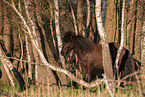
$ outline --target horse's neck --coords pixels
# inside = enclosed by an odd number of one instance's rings
[[[86,54],[87,53],[83,51],[78,48],[74,48],[74,51],[77,55],[79,59],[85,56]]]

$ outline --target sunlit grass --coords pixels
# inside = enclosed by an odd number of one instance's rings
[[[110,97],[110,96],[107,89],[101,89],[99,92],[97,88],[87,89],[77,89],[72,87],[66,88],[58,87],[60,88],[56,87],[48,86],[38,85],[40,86],[33,86],[30,88],[29,88],[22,92],[19,92],[18,89],[14,89],[10,87],[6,86],[8,87],[3,88],[3,90],[7,92],[12,94],[12,95],[16,94],[22,97]],[[137,92],[127,90],[119,89],[115,89],[115,91],[113,91],[114,96],[117,97],[139,97],[139,93]],[[135,86],[131,86],[129,87],[127,88],[129,89],[135,89]],[[6,97],[4,96],[0,95],[2,96],[0,97]]]

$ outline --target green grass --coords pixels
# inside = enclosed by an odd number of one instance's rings
[[[100,85],[100,87],[97,87],[89,89],[84,87],[83,86],[83,90],[80,85],[76,85],[75,88],[73,85],[73,87],[71,86],[67,88],[57,87],[48,86],[40,85],[36,86],[34,85],[29,88],[26,88],[26,90],[22,92],[19,91],[19,86],[17,83],[15,89],[9,86],[1,87],[1,89],[13,95],[16,94],[20,96],[21,97],[110,97],[110,95],[108,91],[105,87],[106,86]],[[133,84],[135,85],[131,85],[123,87],[123,88],[121,87],[118,89],[111,87],[110,87],[112,92],[113,92],[114,97],[140,97],[139,93],[139,89],[137,84]],[[0,95],[1,97],[5,97],[6,96]]]
[[[106,89],[105,88],[99,91],[97,88],[95,89],[96,88],[92,89],[77,89],[70,87],[66,89],[65,87],[65,89],[61,88],[57,88],[45,86],[40,85],[42,86],[34,86],[30,88],[25,90],[26,91],[20,92],[16,89],[11,89],[13,88],[6,86],[8,87],[3,88],[3,90],[12,94],[19,94],[19,96],[24,97],[110,97],[108,90]],[[139,97],[139,93],[137,92],[127,90],[117,89],[118,90],[113,92],[113,93],[115,97]],[[132,88],[131,86],[130,90]]]

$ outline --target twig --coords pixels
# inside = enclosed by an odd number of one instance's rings
[[[128,89],[126,88],[113,85],[110,85],[113,87],[124,90],[135,92],[139,93],[140,91],[135,90],[131,89]],[[142,95],[145,96],[145,93],[142,92]]]
[[[137,80],[139,91],[139,97],[143,97],[143,96],[142,93],[143,95],[141,88],[140,82],[138,77],[139,76],[135,75]]]
[[[140,70],[136,71],[128,75],[127,75],[120,80],[122,81],[130,77],[140,73]]]
[[[72,15],[74,26],[75,32],[77,36],[78,34],[77,27],[76,20],[73,9],[71,4],[71,0],[69,0],[69,3]]]
[[[37,65],[41,63],[32,62],[20,59],[13,57],[7,57],[7,58],[11,59],[9,58],[13,59],[24,62],[32,64],[37,64]]]
[[[104,74],[103,73],[104,81],[109,92],[111,97],[114,97],[112,92],[109,86],[106,75]]]

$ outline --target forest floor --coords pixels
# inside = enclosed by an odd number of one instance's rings
[[[41,85],[43,84],[36,86],[34,85],[29,88],[25,88],[27,89],[21,92],[20,93],[19,88],[18,84],[17,87],[15,89],[9,86],[6,86],[1,89],[0,94],[1,94],[0,96],[3,97],[111,97],[109,91],[105,87],[104,85],[100,85],[98,89],[97,87],[95,88],[90,88],[92,89],[85,88],[79,85],[75,86],[77,87],[72,86],[70,87],[64,88],[60,86],[61,87],[54,87],[47,85]],[[144,92],[140,91],[140,90],[137,84],[135,84],[131,85],[122,87],[113,88],[115,87],[110,87],[114,97],[141,97],[145,96],[145,93],[143,96],[142,93]],[[3,90],[3,95],[2,93]]]

